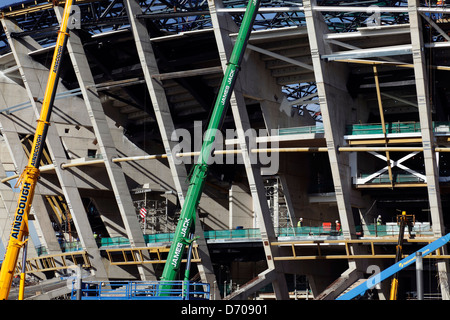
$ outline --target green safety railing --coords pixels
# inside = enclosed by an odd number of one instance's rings
[[[356,231],[362,236],[372,236],[379,237],[394,236],[394,237],[398,236],[399,230],[398,226],[396,224],[392,225],[382,224],[383,225],[370,224],[365,226],[356,226]],[[425,225],[417,226],[413,227],[412,234],[419,236],[428,236],[433,235],[430,223]],[[405,234],[409,232],[408,228],[405,229]]]
[[[354,124],[346,126],[346,134],[349,135],[378,134],[383,134],[382,125],[381,123],[370,123],[368,124]],[[420,122],[391,122],[385,124],[386,133],[390,134],[397,133],[419,133],[421,130]],[[433,129],[435,133],[450,133],[450,122],[435,121],[437,122],[433,122]]]
[[[328,228],[329,227],[320,227],[305,226],[301,227],[296,227],[276,228],[276,233],[278,237],[295,236],[319,236],[323,235],[330,236],[335,236],[340,235],[340,232],[332,227]]]
[[[341,232],[335,229],[334,225],[330,227],[304,226],[302,227],[285,227],[275,228],[277,237],[302,236],[340,236]],[[204,231],[205,240],[221,240],[244,239],[261,239],[260,229],[256,228],[245,229],[243,228],[226,230],[212,230]],[[390,236],[398,236],[398,227],[395,225],[384,225],[369,224],[364,226],[356,226],[356,231],[359,236],[375,236],[379,237]],[[113,237],[111,238],[104,238],[98,239],[97,244],[101,247],[128,246],[130,242],[126,237]],[[148,234],[143,236],[147,244],[154,244],[159,243],[172,242],[174,233],[161,233],[157,234]],[[61,243],[61,247],[64,252],[83,250],[79,241]],[[424,236],[432,234],[431,226],[428,224],[412,228],[415,235],[420,235]],[[46,254],[46,250],[41,250],[42,254]]]
[[[322,126],[304,126],[300,127],[280,128],[278,130],[278,134],[281,135],[303,134],[316,133],[324,133],[324,127]]]
[[[367,124],[352,124],[346,126],[346,135],[355,135],[378,134],[383,134],[382,125],[381,123],[369,123]],[[386,133],[390,134],[397,133],[420,133],[421,127],[419,122],[392,122],[385,124]],[[278,135],[306,134],[317,133],[324,133],[324,126],[303,126],[301,127],[278,128]],[[433,124],[433,129],[435,133],[450,133],[450,122],[440,121],[435,121]]]
[[[249,239],[254,238],[261,238],[260,230],[258,229],[249,229],[237,228],[239,229],[221,230],[213,230],[205,231],[204,234],[206,240],[211,240],[232,239],[236,239],[245,238]]]
[[[130,243],[129,239],[125,237],[114,237],[110,238],[103,238],[97,239],[97,242],[99,246],[114,246],[129,245]]]
[[[346,126],[346,134],[349,135],[377,134],[383,134],[382,124],[376,123],[372,124],[354,124]],[[394,122],[392,123],[386,123],[385,126],[386,133],[390,134],[395,133],[411,133],[420,132],[420,122]]]

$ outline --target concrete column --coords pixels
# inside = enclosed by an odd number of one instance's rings
[[[155,80],[152,76],[159,74],[158,66],[148,32],[144,23],[136,19],[136,15],[143,13],[139,4],[134,0],[126,0],[125,3],[132,28],[138,54],[154,110],[156,118],[169,164],[179,201],[182,206],[184,202],[184,197],[188,189],[187,176],[187,172],[184,164],[176,164],[172,151],[178,142],[170,139],[175,129],[167,99],[164,89],[161,83]],[[200,220],[197,214],[196,224],[197,236],[199,237],[196,241],[199,247],[198,250],[201,260],[198,267],[202,281],[213,284],[216,280],[209,253],[201,225]],[[217,288],[216,296],[221,296]]]
[[[47,211],[42,195],[41,189],[39,185],[36,188],[31,211],[30,214],[34,214],[39,226],[44,237],[43,240],[48,253],[53,254],[61,253],[61,249],[59,245],[49,217]],[[14,160],[17,172],[20,174],[21,172],[27,164],[28,160],[24,152],[17,132],[6,131],[5,127],[10,125],[9,120],[5,117],[1,117],[0,122],[2,133],[12,152],[11,156]],[[10,218],[2,228],[4,231],[2,240],[6,246],[8,241],[9,233],[5,230],[10,230],[11,220],[13,218],[17,204],[17,194],[14,194],[10,189],[8,193],[5,189],[2,194],[7,202],[7,206],[9,217]],[[28,256],[37,256],[34,246],[28,246]]]
[[[80,39],[74,30],[70,30],[70,35],[67,47],[70,57],[82,94],[94,131],[112,188],[117,203],[118,209],[123,221],[131,247],[147,247],[136,216],[135,210],[126,180],[120,165],[113,163],[112,159],[118,156],[109,127],[109,122],[105,114],[98,94],[95,88],[95,83]],[[142,280],[146,280],[149,277],[154,277],[153,266],[143,265],[138,265],[138,269]],[[61,7],[55,7],[55,13],[60,21],[63,10]]]
[[[408,0],[408,8],[413,59],[418,105],[422,139],[423,143],[423,152],[427,183],[428,196],[434,236],[437,238],[444,235],[444,221],[441,204],[439,182],[439,173],[436,160],[436,153],[434,152],[435,142],[433,131],[430,98],[428,87],[428,76],[426,67],[427,63],[425,58],[422,25],[420,16],[416,8],[420,5],[418,0]],[[448,278],[449,264],[446,260],[437,263],[440,281],[440,286],[443,300],[450,300],[450,295]],[[443,248],[445,255],[447,250]]]
[[[85,212],[84,207],[73,177],[70,173],[61,169],[59,164],[66,160],[64,150],[60,140],[55,126],[50,126],[48,132],[46,144],[50,151],[55,168],[65,199],[74,221],[83,248],[89,252],[91,261],[96,271],[96,277],[101,280],[107,279],[107,273],[104,267],[100,253],[96,244]],[[34,110],[35,116],[38,117],[40,111],[33,98],[43,96],[43,92],[46,86],[46,80],[48,76],[48,70],[34,61],[28,56],[28,52],[41,48],[31,37],[25,37],[18,41],[13,39],[9,36],[11,32],[21,32],[20,28],[10,20],[3,19],[2,22],[4,27],[7,32],[8,39],[20,70],[29,98]],[[46,210],[41,208],[42,213],[46,214]]]
[[[141,6],[134,0],[126,0],[125,3],[132,28],[133,33],[139,58],[150,95],[156,118],[167,157],[170,169],[174,178],[175,187],[180,201],[184,201],[184,193],[187,189],[186,179],[187,175],[186,170],[184,165],[176,165],[172,151],[179,141],[172,141],[171,137],[175,129],[165,92],[161,82],[155,80],[152,76],[159,74],[158,66],[156,60],[150,40],[150,36],[144,23],[143,23],[136,18],[136,15],[142,14]]]
[[[34,216],[34,220],[43,222],[36,227],[38,228],[42,226],[50,228],[50,232],[39,237],[39,243],[35,243],[33,238],[29,237],[28,256],[34,257],[38,255],[36,249],[37,246],[43,246],[51,253],[57,253],[61,251],[56,240],[55,234],[51,228],[51,224],[48,217],[45,212],[44,204],[40,195],[41,190],[37,189],[35,192],[37,201],[34,203],[29,216]],[[3,246],[2,250],[5,250],[9,240],[12,222],[18,202],[18,193],[13,192],[12,188],[4,184],[0,184],[0,227],[2,231],[0,235]],[[11,158],[15,168],[21,167],[15,164],[17,158],[9,152],[15,149],[6,145],[13,140],[20,145],[20,142],[17,136],[17,133],[9,133],[4,131],[2,124],[5,121],[0,120],[0,129],[2,133],[4,146],[8,149],[0,153],[0,179],[6,178],[6,173],[4,164],[8,162],[7,158]],[[42,208],[44,209],[43,214],[37,215],[34,209],[37,209],[38,214]],[[42,235],[42,230],[35,230],[38,234]],[[11,136],[15,137],[17,141],[7,138]],[[20,152],[23,154],[23,150],[17,150]],[[46,217],[49,221],[43,221]],[[22,158],[20,153],[18,158]],[[31,230],[32,226],[30,226],[30,234]]]
[[[0,238],[1,242],[0,249],[0,256],[2,257],[5,252],[9,237],[9,233],[6,231],[10,228],[12,221],[12,217],[13,213],[11,213],[14,207],[17,203],[17,200],[11,188],[4,184],[0,184],[0,228],[5,231],[0,233]],[[6,178],[6,172],[3,165],[0,165],[0,179]],[[4,152],[0,152],[3,157]]]
[[[265,190],[261,174],[260,169],[256,164],[252,164],[249,154],[249,146],[246,140],[245,133],[251,128],[242,89],[245,84],[241,82],[238,77],[230,103],[238,135],[239,146],[242,151],[242,155],[253,200],[254,210],[258,218],[264,249],[269,270],[274,270],[274,276],[266,277],[259,277],[268,283],[272,282],[277,299],[288,299],[288,293],[285,279],[281,264],[275,263],[273,257],[277,256],[277,248],[269,246],[276,238],[272,221],[266,199]],[[239,30],[228,14],[221,13],[217,12],[216,7],[223,7],[222,1],[218,0],[217,1],[209,0],[208,2],[215,35],[223,69],[225,69],[233,47],[231,39],[228,35]],[[251,294],[252,290],[251,286],[247,286],[247,291],[243,296],[247,294]],[[250,137],[251,140],[257,137]]]
[[[433,133],[430,97],[428,86],[428,76],[426,68],[427,63],[424,54],[424,47],[420,16],[417,10],[417,6],[419,6],[419,2],[414,0],[408,0],[408,9],[410,21],[410,28],[413,58],[419,114],[424,151],[423,152],[426,175],[430,209],[432,220],[434,236],[439,237],[444,235],[443,219],[442,212],[439,185],[439,173],[437,168],[436,155],[433,149],[436,145]]]
[[[27,164],[28,160],[19,137],[19,131],[28,133],[34,132],[34,126],[36,118],[32,109],[21,112],[21,117],[2,115],[0,117],[0,129],[8,147],[10,156],[13,162],[16,173],[20,174]],[[35,215],[36,219],[39,223],[36,227],[41,228],[40,233],[44,235],[43,243],[49,253],[60,253],[61,250],[59,246],[49,218],[47,212],[43,198],[41,197],[42,191],[38,183],[35,191],[35,195],[30,214]],[[10,106],[15,104],[19,101],[23,102],[29,99],[28,92],[20,85],[3,80],[2,83],[2,91],[0,94],[1,99],[4,106]],[[14,215],[17,203],[17,196],[12,192],[9,194],[5,189],[4,199],[7,203],[7,207],[11,220]],[[34,246],[28,246],[28,256],[37,256]],[[6,246],[10,232],[4,232],[3,240]],[[11,221],[8,220],[6,225],[1,227],[4,230],[10,230],[11,225]],[[19,66],[21,63],[16,57],[21,54],[13,51],[16,62]],[[26,122],[20,123],[21,119],[29,119],[29,123]],[[11,46],[14,51],[14,45]]]
[[[345,86],[347,70],[345,65],[332,62],[326,62],[321,59],[321,55],[326,53],[327,49],[322,37],[329,30],[320,13],[312,11],[312,7],[317,4],[316,0],[304,0],[305,15],[314,71],[321,110],[332,175],[338,211],[344,239],[357,239],[351,204],[352,189],[351,184],[351,175],[349,163],[349,157],[347,153],[339,153],[337,148],[344,143],[345,124],[348,116],[351,115],[351,107],[354,103],[349,95]],[[361,263],[357,260],[349,260],[349,268],[328,288],[320,295],[318,299],[333,299],[361,276]]]
[[[350,199],[351,189],[351,177],[348,154],[344,153],[338,153],[337,149],[339,145],[343,145],[343,141],[346,118],[352,112],[348,109],[353,103],[345,87],[346,72],[345,65],[331,62],[326,62],[319,57],[327,51],[322,37],[328,30],[326,25],[322,18],[321,13],[313,12],[312,6],[316,4],[315,0],[304,0],[305,14],[314,70],[321,109],[326,141],[335,190],[340,222],[341,222],[343,234],[345,239],[356,239],[356,234]]]

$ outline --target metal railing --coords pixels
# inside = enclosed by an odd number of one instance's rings
[[[346,134],[349,135],[376,134],[383,134],[382,123],[367,123],[365,124],[352,124],[346,126]],[[385,129],[388,134],[397,133],[419,133],[421,130],[420,122],[390,122],[385,124]],[[324,126],[301,126],[303,127],[298,127],[278,128],[278,135],[306,134],[319,133],[324,133]],[[433,124],[433,129],[435,133],[450,133],[450,122],[436,121]]]
[[[276,237],[287,237],[298,236],[303,237],[326,236],[340,236],[341,232],[332,227],[314,226],[305,226],[301,227],[283,227],[275,228]],[[217,230],[212,230],[204,231],[204,236],[206,240],[222,240],[245,239],[261,239],[260,229],[256,228],[235,228],[237,229]],[[356,231],[359,236],[375,236],[379,237],[388,236],[398,236],[398,228],[390,224],[385,224],[377,226],[376,224],[368,224],[363,226],[356,226]],[[97,240],[98,247],[125,247],[130,245],[129,239],[122,237],[114,237],[110,238],[102,238]],[[173,238],[173,233],[161,233],[157,234],[143,235],[147,244],[164,243],[170,243]],[[413,230],[414,235],[422,236],[427,236],[432,235],[432,229],[430,223],[417,223]],[[83,250],[79,241],[61,243],[62,252],[74,252]],[[42,252],[45,253],[44,249]]]
[[[220,230],[213,230],[205,231],[204,234],[206,240],[211,240],[232,239],[243,239],[241,238],[250,239],[260,239],[261,237],[260,230],[256,228],[249,229],[237,228],[238,229]]]
[[[278,135],[284,135],[299,134],[324,133],[324,127],[322,126],[304,126],[300,127],[278,128]]]
[[[70,268],[74,265],[78,265],[84,268],[90,268],[91,266],[89,256],[87,252],[83,250],[81,250],[74,252],[70,252],[59,254],[48,255],[31,258],[27,258],[25,269],[27,273],[32,273],[50,271],[62,270]],[[18,262],[15,270],[15,274],[20,274],[22,267],[22,263]]]
[[[387,134],[398,133],[418,133],[421,131],[421,127],[420,122],[391,122],[385,124],[385,129]],[[367,124],[354,124],[346,126],[346,134],[349,135],[376,134],[382,134],[383,132],[381,123],[369,123]],[[450,133],[450,122],[436,121],[432,123],[433,127],[433,131],[436,133]]]
[[[202,283],[186,281],[90,281],[82,282],[81,288],[77,288],[76,279],[72,283],[71,299],[74,300],[78,299],[83,300],[210,300],[210,285],[207,283]]]

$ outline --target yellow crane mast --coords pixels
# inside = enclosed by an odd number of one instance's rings
[[[0,300],[4,300],[8,299],[9,294],[17,263],[20,250],[26,244],[28,235],[28,218],[39,174],[39,165],[47,133],[58,81],[61,61],[68,37],[68,30],[69,22],[73,0],[66,0],[63,16],[58,35],[54,54],[47,83],[43,102],[35,133],[29,160],[27,165],[19,179],[20,187],[20,192],[18,202],[13,221],[9,240],[5,255],[0,272]],[[21,289],[19,299],[23,299],[23,283],[24,275],[22,274]]]

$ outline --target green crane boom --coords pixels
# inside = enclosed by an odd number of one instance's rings
[[[193,169],[188,188],[184,204],[181,211],[179,221],[175,232],[174,237],[163,272],[161,280],[175,280],[179,271],[182,256],[186,246],[192,242],[190,237],[193,231],[195,225],[196,213],[202,193],[207,174],[208,166],[208,160],[210,156],[215,138],[216,133],[219,129],[233,90],[240,66],[259,6],[261,0],[250,0],[247,7],[229,62],[227,66],[213,110],[198,160]]]

